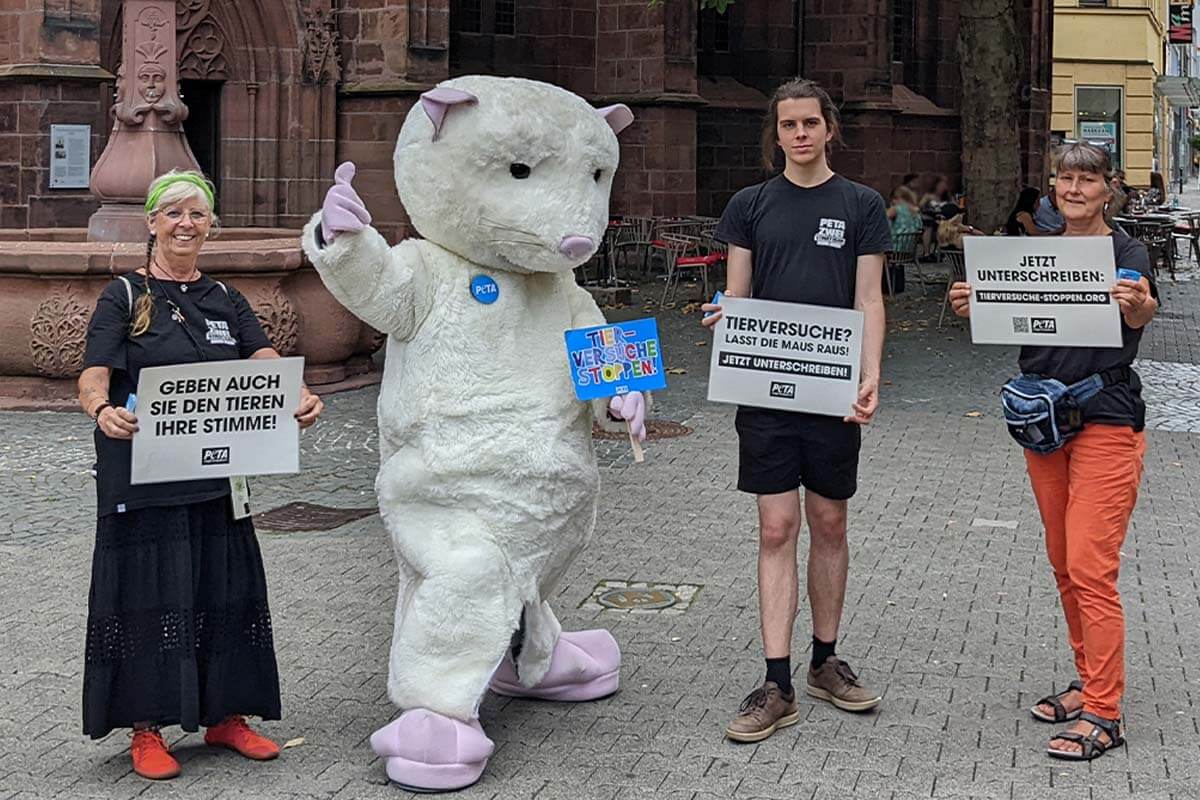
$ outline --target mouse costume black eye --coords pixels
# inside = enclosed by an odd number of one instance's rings
[[[528,165],[521,163],[514,163],[510,165],[510,172],[513,177],[517,179],[524,179],[529,177],[531,173],[531,169]]]
[[[593,178],[595,182],[599,182],[601,179],[603,173],[603,169],[596,169],[593,174]]]

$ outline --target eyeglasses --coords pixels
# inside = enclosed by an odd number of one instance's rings
[[[201,224],[206,222],[210,219],[211,213],[204,211],[194,210],[186,213],[191,222],[195,224]],[[183,219],[185,215],[183,211],[179,209],[172,208],[162,212],[167,219],[172,222],[177,223]]]

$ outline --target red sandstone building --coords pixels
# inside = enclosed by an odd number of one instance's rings
[[[221,217],[227,226],[299,227],[318,206],[338,161],[357,161],[357,186],[386,236],[400,235],[404,218],[392,184],[391,151],[405,114],[420,92],[449,76],[480,71],[553,81],[599,104],[625,102],[638,120],[622,137],[622,164],[613,193],[613,211],[651,215],[717,214],[734,190],[760,179],[759,124],[770,88],[797,73],[822,81],[843,107],[845,146],[835,156],[835,169],[885,192],[907,172],[960,173],[959,117],[961,82],[957,57],[958,3],[951,0],[736,0],[727,15],[698,11],[694,0],[585,0],[177,0],[180,87],[191,114],[184,126],[197,159],[218,185]],[[51,125],[88,125],[93,165],[106,144],[120,45],[120,0],[0,0],[0,228],[84,227],[98,203],[86,189],[51,187]],[[1051,0],[1016,0],[1018,34],[1028,45],[1020,93],[1025,179],[1040,184],[1044,178],[1048,128]]]

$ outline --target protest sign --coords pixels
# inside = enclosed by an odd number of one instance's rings
[[[568,365],[577,398],[584,401],[621,395],[632,391],[647,392],[666,388],[666,378],[656,320],[648,318],[566,331],[565,338]],[[630,439],[637,462],[643,460],[640,444],[631,434]]]
[[[217,361],[141,369],[137,392],[138,432],[133,436],[131,484],[137,484],[243,475],[297,472],[299,468],[299,427],[293,415],[299,406],[304,358]]]
[[[973,237],[963,237],[967,279],[971,286],[970,315],[972,341],[977,344],[1108,347],[1122,346],[1119,308],[1109,293],[1117,279],[1112,242],[1109,237]]]
[[[656,319],[644,319],[566,331],[565,336],[569,367],[578,400],[586,400],[621,395],[631,391],[649,391],[665,389],[666,380]]]
[[[858,391],[864,314],[856,310],[724,296],[721,301],[724,316],[715,324],[708,393],[710,401],[842,417],[852,414]]]

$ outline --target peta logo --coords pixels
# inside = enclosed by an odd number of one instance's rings
[[[202,466],[223,465],[228,465],[230,462],[230,447],[209,447],[202,449]]]
[[[1031,318],[1031,333],[1056,334],[1056,318]]]
[[[770,387],[770,396],[773,397],[787,399],[795,399],[795,384],[775,381],[772,381]]]
[[[817,245],[841,249],[845,243],[845,237],[846,225],[845,221],[836,219],[822,218],[819,225],[819,230],[813,238]]]
[[[236,345],[236,342],[231,333],[228,323],[223,320],[211,320],[205,319],[207,330],[206,338],[209,343],[219,345]]]

